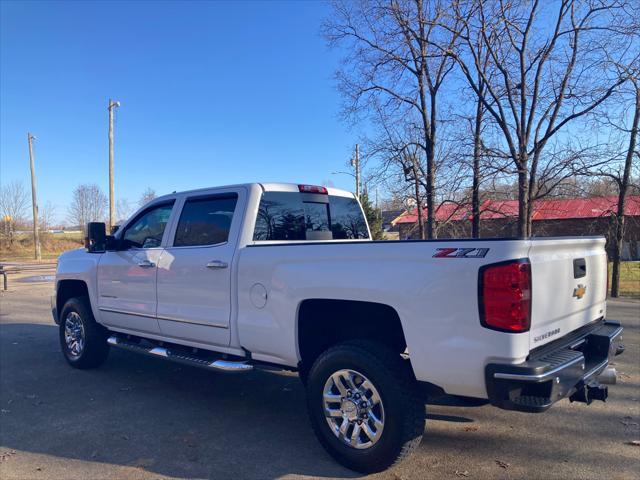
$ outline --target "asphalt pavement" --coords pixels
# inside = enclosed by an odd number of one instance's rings
[[[83,372],[69,367],[60,353],[56,328],[49,311],[50,281],[22,282],[17,274],[10,278],[9,291],[0,293],[0,477],[4,479],[200,479],[361,478],[333,461],[317,443],[306,416],[304,389],[295,374],[258,372],[232,375],[209,372],[113,349],[104,367]],[[640,429],[640,302],[631,300],[609,301],[608,318],[623,321],[626,352],[615,360],[620,382],[609,388],[609,400],[588,406],[564,400],[542,415],[502,411],[491,406],[463,407],[427,405],[428,421],[418,453],[394,469],[368,478],[401,479],[638,479],[640,473]]]

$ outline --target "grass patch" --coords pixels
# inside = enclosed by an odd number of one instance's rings
[[[62,253],[68,250],[76,249],[83,246],[84,242],[81,233],[40,233],[41,249],[41,253],[43,260],[48,260],[55,259]],[[23,234],[14,236],[13,242],[10,246],[7,239],[3,237],[0,245],[0,261],[13,261],[34,260],[34,254],[33,239],[31,235]]]
[[[621,262],[620,277],[620,295],[627,297],[640,298],[640,262],[636,261],[628,261],[624,262]],[[611,287],[612,263],[609,263],[608,273],[609,277],[609,285]]]

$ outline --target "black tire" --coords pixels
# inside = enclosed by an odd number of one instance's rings
[[[72,298],[67,301],[62,309],[60,317],[59,336],[60,343],[63,354],[66,360],[72,367],[80,369],[88,369],[95,368],[103,364],[107,358],[109,351],[109,346],[107,342],[108,332],[105,328],[96,322],[92,312],[88,297],[84,296],[82,297]],[[74,354],[65,339],[65,327],[67,318],[73,313],[79,315],[83,331],[84,346],[78,354]]]
[[[372,473],[384,470],[398,463],[412,453],[421,442],[425,424],[425,404],[418,392],[416,381],[406,360],[381,343],[365,340],[356,340],[337,345],[329,349],[319,356],[308,375],[307,392],[307,403],[312,426],[321,444],[339,463],[352,470],[363,473]],[[323,396],[325,383],[332,374],[343,369],[351,369],[362,374],[375,385],[384,406],[384,427],[377,442],[365,449],[357,449],[345,443],[337,437],[327,423],[324,412]]]
[[[308,366],[303,363],[299,365],[298,372],[299,378],[305,388],[307,386],[309,374],[309,370]]]

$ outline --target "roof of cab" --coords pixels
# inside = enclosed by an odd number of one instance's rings
[[[190,190],[177,192],[173,192],[156,198],[155,201],[159,200],[171,198],[177,195],[190,194],[205,192],[214,188],[229,188],[244,187],[248,188],[254,186],[259,186],[264,191],[297,192],[299,192],[299,183],[278,183],[274,182],[262,183],[255,182],[253,183],[249,183],[217,186]],[[331,187],[326,187],[329,195],[353,198],[355,198],[354,194],[348,191]]]

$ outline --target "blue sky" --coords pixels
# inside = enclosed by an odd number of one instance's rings
[[[344,169],[358,134],[338,119],[340,100],[333,77],[341,53],[329,50],[319,32],[320,24],[329,7],[322,2],[27,2],[2,1],[0,31],[0,183],[19,180],[29,187],[27,131],[36,134],[35,151],[40,207],[51,201],[59,220],[64,220],[73,188],[82,183],[98,183],[106,193],[108,184],[107,107],[109,96],[123,103],[116,115],[116,197],[126,197],[133,205],[148,186],[158,193],[246,181],[284,181],[318,183],[329,179],[337,186],[352,190],[352,178],[330,172]]]

